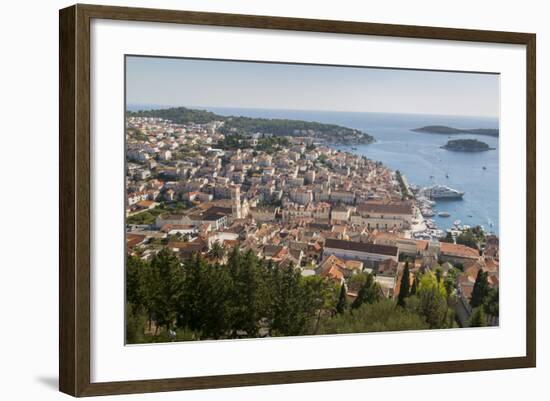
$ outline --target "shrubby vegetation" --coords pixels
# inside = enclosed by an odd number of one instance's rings
[[[395,331],[402,330],[428,329],[428,326],[421,316],[404,308],[396,307],[394,302],[390,300],[384,300],[373,304],[364,304],[360,308],[353,310],[349,310],[330,319],[325,320],[322,324],[319,333],[322,334],[336,334],[366,332]]]

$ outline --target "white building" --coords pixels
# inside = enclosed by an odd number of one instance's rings
[[[159,155],[160,159],[165,160],[170,160],[172,156],[172,154],[170,150],[165,150],[160,152],[159,151]]]
[[[346,206],[336,206],[338,207],[333,207],[331,213],[331,218],[333,222],[333,223],[337,223],[346,222],[349,220],[350,216],[350,208]]]
[[[413,205],[409,202],[395,202],[389,203],[371,202],[367,202],[357,206],[357,213],[361,216],[363,225],[367,226],[368,229],[379,229],[383,230],[398,229],[404,229],[410,227],[413,217]]]
[[[332,191],[330,195],[330,200],[335,203],[340,202],[348,204],[353,204],[355,201],[355,193],[350,191]]]
[[[299,188],[295,188],[297,189],[292,189],[289,194],[292,201],[297,203],[301,205],[305,205],[313,201],[313,194],[311,190],[309,189]]]

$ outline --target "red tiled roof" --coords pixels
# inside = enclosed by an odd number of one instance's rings
[[[139,244],[144,241],[146,237],[145,235],[137,234],[127,234],[126,237],[126,244],[128,248],[130,248]]]
[[[335,265],[334,265],[329,268],[322,272],[321,271],[321,276],[323,277],[327,277],[332,279],[341,280],[344,276],[342,271]]]
[[[440,242],[440,250],[441,254],[451,256],[466,258],[479,258],[479,251],[476,249],[465,246],[465,245],[449,243],[444,242]]]
[[[142,201],[137,202],[137,205],[141,207],[149,207],[156,203],[153,201],[146,200],[142,200]]]
[[[428,247],[429,241],[425,240],[416,240],[416,245],[417,251],[423,251],[427,249]]]

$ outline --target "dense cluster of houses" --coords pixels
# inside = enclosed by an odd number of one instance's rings
[[[292,265],[306,275],[318,275],[340,283],[363,271],[374,272],[384,297],[396,297],[405,259],[409,260],[411,273],[439,268],[444,272],[459,265],[462,271],[457,282],[457,292],[467,304],[479,269],[489,272],[490,286],[498,287],[499,250],[497,237],[488,237],[483,251],[458,244],[414,239],[409,231],[420,214],[414,200],[404,200],[394,172],[382,165],[367,158],[336,150],[310,136],[288,136],[288,145],[261,151],[262,140],[269,137],[269,132],[245,136],[242,145],[234,148],[220,147],[226,136],[219,131],[223,122],[215,121],[204,124],[176,124],[159,118],[129,117],[127,121],[126,214],[130,216],[153,212],[154,220],[149,224],[127,224],[127,251],[148,259],[163,247],[168,247],[184,259],[198,252],[208,257],[216,243],[227,251],[237,246],[243,251],[251,250],[258,255],[277,264]],[[352,298],[356,295],[351,287],[348,295]]]

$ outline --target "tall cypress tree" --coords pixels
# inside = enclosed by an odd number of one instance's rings
[[[474,285],[470,302],[471,307],[474,308],[481,306],[484,302],[489,293],[488,274],[487,272],[484,272],[480,269],[478,272]]]
[[[401,279],[400,287],[398,297],[398,305],[403,306],[405,305],[405,298],[409,296],[410,286],[410,276],[409,263],[410,262],[406,261],[404,270]]]
[[[336,307],[336,311],[339,315],[340,314],[344,313],[347,308],[347,304],[346,287],[344,282],[343,282],[340,289],[339,298]]]
[[[417,286],[418,278],[416,274],[414,274],[413,278],[413,282],[411,288],[410,293],[409,295],[411,296],[416,295],[417,291]]]
[[[355,299],[352,303],[351,306],[352,309],[356,309],[358,308],[366,301],[368,289],[369,288],[368,283],[368,279],[370,276],[370,274],[367,278],[367,279],[363,285],[361,286]]]

